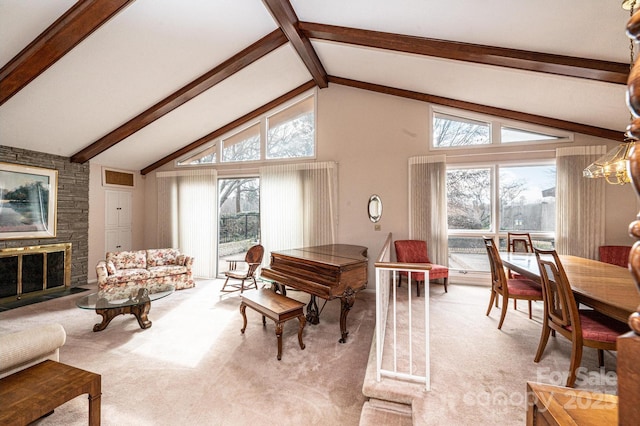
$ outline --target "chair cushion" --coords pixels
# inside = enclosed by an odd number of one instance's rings
[[[591,340],[609,343],[615,343],[618,336],[627,332],[630,330],[627,324],[621,322],[613,319],[599,312],[592,310],[581,310],[579,311],[581,322],[583,339]],[[566,328],[571,331],[571,325]]]
[[[512,278],[507,280],[508,290],[510,295],[521,296],[537,296],[542,297],[542,288],[540,284],[534,281],[527,279],[516,278]]]
[[[449,271],[447,267],[440,265],[435,264],[431,264],[432,268],[429,272],[429,276],[430,280],[442,278],[448,278],[448,273]],[[412,279],[418,281],[424,281],[424,272],[415,272],[411,274]],[[408,272],[404,271],[400,271],[400,275],[404,276],[408,276]]]

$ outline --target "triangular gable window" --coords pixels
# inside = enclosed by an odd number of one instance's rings
[[[436,149],[456,149],[479,148],[493,146],[523,144],[537,144],[571,142],[574,137],[572,133],[560,129],[552,128],[531,123],[525,123],[466,111],[459,114],[457,110],[444,107],[432,107],[431,118],[432,131],[431,146]]]
[[[214,144],[203,150],[191,155],[188,157],[178,161],[177,164],[179,166],[191,165],[208,164],[217,163],[217,144]]]
[[[563,137],[549,134],[542,133],[519,129],[511,127],[507,127],[503,126],[501,129],[501,142],[504,143],[523,142],[546,141],[556,141],[564,138]]]

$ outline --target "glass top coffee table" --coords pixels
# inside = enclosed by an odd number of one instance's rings
[[[133,287],[113,293],[101,291],[84,296],[77,300],[76,304],[79,308],[95,310],[97,314],[102,316],[102,322],[94,325],[93,330],[95,332],[103,330],[108,326],[112,319],[121,314],[131,314],[135,316],[141,328],[144,329],[151,327],[152,323],[148,318],[148,314],[151,306],[151,301],[157,300],[165,297],[174,292],[175,288],[173,285],[164,285],[162,286],[156,286],[151,289],[144,287]]]

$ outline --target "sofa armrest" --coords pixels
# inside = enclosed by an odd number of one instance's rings
[[[5,377],[16,372],[24,369],[48,359],[56,361],[59,361],[59,348],[64,345],[66,338],[66,333],[61,324],[47,324],[0,336],[0,378]]]
[[[106,261],[103,260],[98,262],[96,266],[96,271],[98,284],[105,284],[107,281],[108,273],[106,265]]]
[[[187,267],[187,271],[190,272],[192,268],[195,258],[191,256],[185,256],[184,259],[184,267],[185,265]]]

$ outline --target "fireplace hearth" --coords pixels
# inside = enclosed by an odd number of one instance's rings
[[[15,301],[27,297],[33,297],[71,287],[71,243],[56,244],[0,249],[0,304]]]

